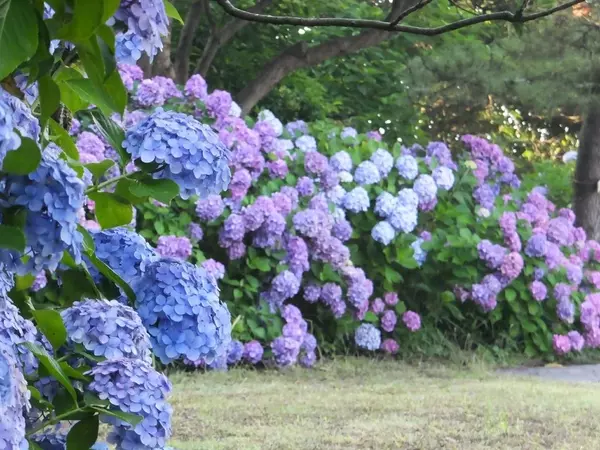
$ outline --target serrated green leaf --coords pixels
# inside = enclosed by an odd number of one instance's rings
[[[0,224],[0,248],[6,248],[23,252],[25,248],[26,244],[26,239],[23,231],[19,228],[11,226]]]
[[[179,195],[179,185],[170,179],[154,179],[149,176],[140,179],[136,179],[137,183],[133,184],[129,187],[129,191],[136,197],[150,197],[167,204],[171,202],[172,199]]]
[[[95,266],[102,275],[114,283],[122,289],[125,293],[132,304],[135,302],[136,297],[134,292],[128,284],[117,274],[107,265],[96,256],[94,252],[90,251],[85,251],[86,255],[90,259],[91,263]]]
[[[64,151],[67,156],[76,161],[80,160],[79,159],[79,153],[77,148],[71,137],[66,130],[57,123],[54,119],[50,118],[48,124],[52,134],[55,136],[55,141],[58,146]]]
[[[59,108],[61,99],[61,93],[59,87],[51,77],[47,75],[43,75],[38,81],[40,106],[40,125],[44,128],[48,120],[55,112]]]
[[[32,7],[29,2],[22,0],[0,0],[0,81],[6,77],[23,62],[27,60],[35,54],[38,46],[38,22],[35,11]]]
[[[95,211],[96,217],[100,225],[105,229],[130,224],[133,218],[133,209],[132,205],[121,197],[111,193],[105,192],[93,192],[88,195],[95,203]]]
[[[104,2],[97,0],[74,0],[74,6],[72,20],[61,28],[57,33],[57,37],[61,39],[73,42],[85,41],[95,34],[96,29],[103,23],[104,13]]]
[[[66,450],[88,450],[95,444],[98,437],[99,425],[99,419],[98,414],[89,418],[77,422],[70,430],[67,436],[66,443]]]
[[[96,179],[100,179],[109,169],[115,165],[115,162],[109,159],[107,159],[97,163],[90,163],[84,165],[92,174]]]
[[[119,410],[115,410],[107,409],[100,407],[96,406],[92,406],[89,408],[102,414],[114,417],[124,421],[134,426],[140,423],[144,419],[141,416],[133,414],[123,412]]]

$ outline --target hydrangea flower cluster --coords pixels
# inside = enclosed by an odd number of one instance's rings
[[[174,258],[183,260],[187,260],[191,256],[192,250],[192,244],[189,238],[185,237],[169,236],[162,236],[158,239],[156,251],[160,256],[167,258]]]
[[[25,436],[25,423],[24,412],[29,411],[30,405],[29,400],[30,394],[27,388],[27,383],[21,371],[11,346],[0,340],[0,416],[2,419],[0,422],[0,447],[7,449],[14,449],[27,448],[28,446]]]
[[[112,408],[126,413],[138,415],[144,419],[134,426],[115,417],[111,416],[102,417],[104,421],[114,426],[108,437],[108,441],[120,448],[153,449],[164,448],[171,434],[171,422],[172,409],[166,398],[171,390],[171,385],[165,376],[155,371],[149,363],[138,359],[132,359],[122,358],[100,362],[87,373],[93,378],[88,387],[91,392],[96,394],[101,400],[109,400]]]
[[[316,361],[316,354],[317,342],[313,335],[307,332],[307,323],[302,317],[300,310],[294,305],[286,305],[282,310],[282,316],[286,323],[283,327],[282,336],[275,339],[271,345],[273,354],[276,364],[280,367],[287,367],[292,365],[299,361],[303,367],[312,367]]]
[[[121,358],[140,359],[151,363],[151,348],[149,336],[138,314],[130,307],[122,304],[115,300],[86,300],[81,302],[76,302],[70,307],[62,311],[61,315],[66,327],[69,341],[74,344],[81,344],[88,351],[96,356],[108,359],[117,359]]]
[[[154,178],[164,178],[171,179],[179,185],[181,197],[185,199],[194,194],[203,197],[218,193],[227,188],[231,176],[228,164],[229,152],[214,132],[207,126],[184,114],[171,111],[164,111],[159,108],[135,127],[127,131],[123,146],[134,159],[146,163],[154,163],[164,167],[153,174]]]
[[[219,300],[219,292],[214,278],[203,269],[181,261],[165,259],[148,264],[144,273],[134,286],[136,294],[136,308],[150,335],[153,350],[158,358],[166,364],[181,358],[196,361],[203,357],[208,363],[225,353],[231,338],[231,321],[228,309]]]

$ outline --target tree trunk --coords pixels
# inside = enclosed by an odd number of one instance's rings
[[[284,77],[293,72],[300,69],[317,65],[331,58],[351,54],[363,49],[377,45],[394,34],[383,30],[366,30],[354,36],[332,38],[319,45],[310,48],[305,41],[297,43],[285,50],[266,64],[258,76],[236,95],[235,99],[242,109],[242,114],[246,114],[281,81]],[[393,21],[402,15],[402,13],[417,4],[420,0],[395,0],[391,11],[386,18],[386,21]]]
[[[585,118],[581,134],[575,176],[574,190],[575,194],[574,209],[577,225],[585,229],[588,239],[600,240],[600,194],[597,189],[600,178],[600,96],[597,94],[589,109]]]
[[[175,56],[175,71],[177,84],[185,84],[189,76],[189,63],[191,51],[193,47],[194,36],[202,18],[203,0],[198,0],[191,5],[186,17],[184,26],[181,33]]]
[[[152,72],[154,76],[159,75],[171,78],[175,78],[175,72],[171,58],[171,26],[169,23],[168,30],[168,34],[162,39],[163,43],[163,49],[157,55],[154,60],[152,68]]]
[[[248,25],[252,23],[251,22],[234,18],[227,22],[220,28],[213,27],[211,34],[204,47],[202,55],[195,68],[193,73],[200,73],[204,78],[207,74],[219,50],[225,45],[239,32]],[[249,12],[260,13],[266,9],[271,4],[273,0],[257,0],[256,4],[248,9]]]

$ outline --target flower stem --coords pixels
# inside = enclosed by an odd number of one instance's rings
[[[74,414],[81,412],[84,412],[84,408],[79,407],[75,409],[56,416],[48,421],[41,424],[33,428],[33,429],[26,433],[28,437],[49,426],[54,425]]]
[[[104,188],[116,183],[122,179],[128,178],[127,177],[131,174],[127,173],[126,173],[110,179],[91,187],[86,190],[86,194],[97,192]]]

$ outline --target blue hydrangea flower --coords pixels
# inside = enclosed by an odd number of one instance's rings
[[[336,220],[333,226],[331,232],[334,237],[338,239],[342,242],[346,242],[351,238],[353,229],[350,223],[344,218]]]
[[[144,274],[134,286],[136,297],[136,308],[150,335],[153,350],[158,358],[165,364],[181,359],[187,358],[191,361],[197,361],[202,358],[208,363],[225,353],[231,339],[231,321],[228,309],[219,299],[219,291],[214,277],[209,275],[204,269],[182,261],[162,259],[147,266]]]
[[[6,293],[0,293],[0,344],[11,347],[14,355],[18,360],[20,368],[24,373],[28,375],[34,372],[38,368],[37,361],[31,352],[21,344],[28,342],[37,342],[37,334],[36,329],[32,322],[22,317],[17,308]]]
[[[86,184],[66,162],[59,157],[60,149],[50,144],[43,153],[42,160],[36,170],[24,176],[12,175],[5,177],[4,194],[9,204],[23,206],[27,211],[24,228],[27,244],[24,252],[29,258],[22,262],[19,252],[7,250],[0,251],[0,262],[4,263],[9,270],[14,270],[21,275],[27,273],[37,273],[45,269],[55,270],[65,251],[69,251],[77,263],[81,261],[80,249],[83,239],[81,233],[77,230],[78,212],[83,206],[85,197],[84,192]]]
[[[411,248],[413,249],[413,256],[420,268],[424,263],[425,262],[427,255],[427,251],[423,250],[421,246],[424,241],[422,238],[419,238],[411,244]]]
[[[402,177],[408,180],[413,180],[418,176],[419,172],[418,162],[413,156],[409,155],[401,155],[396,161],[395,166],[399,173]]]
[[[95,245],[95,255],[106,264],[121,277],[125,281],[130,284],[143,274],[148,264],[159,259],[154,249],[147,243],[143,237],[125,227],[120,227],[106,230],[92,234]],[[99,276],[94,268],[92,268],[92,273],[96,278]]]
[[[227,353],[227,365],[234,365],[238,363],[242,358],[244,350],[244,345],[238,340],[232,340],[228,348]]]
[[[19,148],[21,144],[21,140],[19,136],[14,130],[16,125],[13,116],[13,110],[7,102],[0,97],[0,168],[2,167],[2,163],[5,157],[7,152]]]
[[[429,175],[425,174],[421,174],[415,181],[413,187],[414,192],[416,193],[419,199],[419,204],[421,205],[429,203],[436,199],[437,189],[436,183],[433,178]]]
[[[369,185],[379,183],[381,180],[381,178],[378,167],[371,161],[362,161],[357,167],[354,174],[354,181],[360,185]]]
[[[23,137],[27,137],[37,142],[39,141],[41,130],[38,119],[34,117],[29,107],[18,98],[12,95],[0,88],[0,103],[8,105],[12,112],[12,117],[13,125]]]
[[[131,31],[124,33],[119,33],[116,35],[115,50],[115,57],[118,63],[125,64],[135,65],[141,57],[144,50],[144,43],[141,37]]]
[[[15,73],[14,78],[15,82],[20,91],[24,94],[26,103],[32,105],[39,96],[39,89],[37,81],[29,85],[29,80],[28,76],[22,73]]]
[[[122,0],[119,8],[114,16],[115,19],[124,23],[128,31],[138,36],[141,40],[143,49],[148,55],[151,61],[156,54],[163,48],[162,37],[168,34],[168,25],[169,21],[166,12],[164,4],[162,0]]]
[[[388,216],[387,221],[399,232],[405,233],[409,233],[413,231],[416,227],[418,220],[418,213],[416,209],[409,207],[398,205],[390,215]]]
[[[149,336],[138,314],[130,307],[116,301],[98,300],[88,300],[81,302],[76,302],[70,307],[60,312],[68,334],[68,338],[72,343],[81,344],[92,354],[110,359],[126,358],[141,359],[151,363],[151,348]]]
[[[230,155],[229,151],[210,127],[199,122],[190,116],[172,111],[164,111],[159,108],[134,128],[127,131],[123,147],[131,154],[133,159],[138,159],[145,163],[156,163],[165,167],[153,174],[154,178],[165,178],[174,180],[180,187],[180,196],[185,199],[194,194],[203,197],[220,192],[227,189],[231,176],[228,164]]]
[[[254,340],[244,344],[243,359],[252,364],[256,364],[260,362],[263,356],[264,350],[261,344],[258,341]]]
[[[381,217],[386,218],[389,216],[396,207],[398,203],[398,199],[390,193],[386,191],[382,191],[377,197],[374,211]]]
[[[101,416],[102,420],[114,426],[108,437],[108,441],[121,449],[163,449],[171,435],[171,424],[172,408],[166,399],[171,390],[171,386],[167,378],[158,372],[147,362],[137,359],[122,358],[100,362],[87,373],[92,379],[89,385],[89,390],[103,400],[110,400],[111,409],[141,416],[143,420],[134,426],[113,416]]]
[[[332,223],[330,215],[328,213],[321,210],[307,209],[308,210],[300,211],[295,214],[292,220],[294,228],[298,233],[311,238],[315,238],[324,232],[330,231],[333,224]]]
[[[338,185],[326,191],[325,195],[330,202],[337,206],[341,206],[343,199],[347,192],[342,186]]]
[[[396,236],[396,232],[393,226],[389,222],[385,221],[378,222],[373,228],[371,235],[374,240],[387,246],[393,241]]]
[[[381,177],[384,178],[388,176],[394,166],[394,159],[392,155],[386,150],[382,148],[378,148],[372,155],[370,159],[375,165],[377,168]]]
[[[351,156],[345,151],[339,151],[333,155],[330,159],[329,163],[331,168],[338,172],[346,171],[344,172],[349,172],[353,169],[353,164]]]
[[[53,427],[48,427],[32,435],[31,438],[42,450],[65,450],[67,443],[67,436],[71,429],[63,425],[63,423],[59,423]],[[91,447],[90,450],[109,450],[107,444],[102,442],[98,442]]]
[[[280,367],[287,367],[295,364],[299,355],[301,343],[296,339],[288,337],[280,336],[273,341],[271,345],[273,356],[277,365]]]
[[[345,139],[349,138],[354,139],[356,138],[358,134],[357,130],[351,127],[347,127],[343,128],[340,134],[341,139]]]
[[[359,347],[367,350],[374,351],[378,350],[381,344],[381,332],[371,324],[362,324],[355,330],[355,342]]]
[[[27,388],[27,383],[20,369],[12,348],[0,340],[0,448],[7,449],[24,449],[28,448],[27,442],[25,438],[25,422],[24,413],[28,411],[30,407],[29,398],[30,394]]]
[[[413,189],[407,188],[402,188],[398,193],[397,197],[397,201],[398,205],[417,210],[419,202],[419,198]]]
[[[290,122],[286,125],[286,129],[291,136],[293,137],[297,136],[301,134],[308,134],[309,132],[308,124],[305,121],[301,120],[296,120],[298,121]]]
[[[285,301],[292,298],[299,293],[300,285],[300,280],[290,270],[285,270],[278,274],[271,283],[270,289],[265,295],[265,296],[271,307],[274,310],[281,307]]]
[[[455,180],[454,173],[450,168],[444,166],[440,166],[435,168],[432,174],[434,180],[438,188],[447,191],[451,189],[454,184]]]
[[[370,200],[367,191],[363,188],[359,186],[353,189],[347,193],[344,197],[342,204],[343,208],[349,211],[354,213],[365,212],[369,209],[370,205]]]

